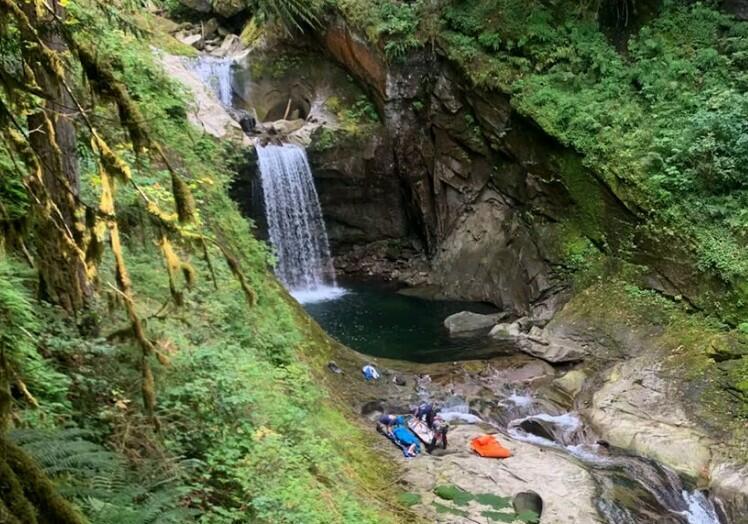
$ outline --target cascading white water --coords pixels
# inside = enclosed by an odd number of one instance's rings
[[[200,78],[203,83],[211,88],[222,105],[226,107],[231,107],[233,95],[232,84],[232,75],[231,68],[234,62],[234,58],[221,58],[209,56],[202,56],[189,60],[189,68]]]
[[[305,150],[297,145],[285,144],[281,146],[269,145],[264,147],[258,145],[257,149],[269,238],[277,256],[276,274],[289,291],[301,302],[309,302],[334,298],[342,294],[342,290],[336,286],[327,235],[320,205]]]
[[[584,425],[576,413],[565,412],[554,415],[541,412],[508,421],[507,432],[512,438],[524,442],[565,451],[586,465],[593,467],[593,472],[599,475],[604,475],[604,471],[621,471],[627,478],[636,482],[658,502],[663,509],[678,517],[678,521],[690,524],[720,524],[713,502],[701,490],[687,490],[679,476],[660,465],[633,455],[621,455],[611,454],[599,445],[585,437]],[[613,500],[601,500],[598,506],[608,522],[619,524],[632,524],[640,521],[625,508],[617,507]],[[527,432],[521,425],[527,421],[543,423],[544,432],[552,436],[551,441],[547,437]]]

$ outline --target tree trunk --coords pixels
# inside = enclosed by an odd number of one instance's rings
[[[81,245],[81,218],[77,216],[80,182],[76,146],[75,111],[71,96],[57,78],[40,63],[37,50],[31,47],[24,50],[24,58],[31,67],[38,84],[47,96],[42,110],[27,117],[31,144],[41,164],[43,183],[46,195],[54,204],[51,210],[44,210],[42,219],[36,222],[35,234],[36,258],[40,276],[42,298],[58,304],[71,313],[86,307],[91,296],[92,286],[87,274],[85,263],[69,240]],[[46,13],[42,16],[35,12],[34,2],[27,2],[25,9],[28,17],[47,47],[56,52],[63,53],[68,49],[51,13]],[[48,4],[61,18],[64,14],[64,10],[57,0],[51,0]]]

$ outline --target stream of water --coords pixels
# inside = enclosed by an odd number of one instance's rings
[[[673,472],[660,464],[622,450],[613,448],[600,441],[575,412],[550,411],[548,403],[532,397],[532,393],[514,394],[506,399],[502,408],[493,411],[491,422],[514,439],[540,446],[559,450],[586,468],[596,481],[600,493],[597,502],[597,509],[607,522],[614,524],[641,524],[655,522],[662,523],[717,524],[721,522],[714,504],[705,493],[695,489]]]
[[[269,238],[277,257],[275,273],[284,286],[302,303],[333,299],[345,293],[343,289],[337,287],[324,220],[305,150],[300,146],[286,144],[280,145],[256,145]]]
[[[232,66],[234,62],[233,58],[221,58],[204,55],[193,59],[189,59],[188,66],[192,71],[203,83],[212,89],[216,97],[224,107],[231,108],[233,95],[232,84]]]
[[[609,446],[598,438],[575,411],[566,409],[543,397],[543,391],[509,389],[497,392],[494,400],[476,399],[470,403],[454,396],[443,401],[442,416],[453,423],[474,423],[481,419],[513,439],[556,451],[585,468],[595,481],[598,492],[596,506],[602,520],[611,524],[725,524],[713,500],[667,468],[648,459]],[[449,337],[442,325],[443,319],[450,314],[465,309],[483,313],[491,312],[490,306],[457,302],[438,302],[400,295],[389,285],[360,282],[346,284],[349,293],[337,299],[306,305],[307,311],[331,334],[350,347],[370,355],[419,362],[439,362],[494,357],[517,352],[512,346],[494,341],[484,335],[460,338]]]

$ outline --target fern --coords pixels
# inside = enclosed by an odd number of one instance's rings
[[[60,405],[65,404],[69,380],[66,376],[56,371],[50,364],[37,350],[35,339],[40,327],[34,308],[35,304],[24,277],[28,274],[28,268],[16,263],[0,254],[0,353],[8,365],[10,373],[8,380],[12,382],[23,381],[33,396],[52,412]]]
[[[54,431],[24,429],[11,431],[9,437],[34,458],[48,475],[58,481],[62,493],[76,501],[91,521],[100,524],[161,524],[184,523],[193,521],[197,512],[184,506],[183,502],[191,492],[190,488],[180,483],[182,468],[177,467],[177,473],[168,477],[161,475],[143,475],[144,471],[134,472],[120,456],[87,439],[92,433],[78,429],[69,429]]]
[[[316,28],[320,25],[319,14],[321,10],[320,3],[315,1],[303,0],[254,0],[252,3],[256,13],[266,20],[270,20],[279,22],[288,30],[297,29],[303,31],[305,26]]]

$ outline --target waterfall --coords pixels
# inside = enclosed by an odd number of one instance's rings
[[[232,106],[232,77],[231,68],[234,62],[233,58],[220,58],[209,56],[202,56],[189,60],[189,67],[200,79],[203,83],[211,88],[222,105],[228,108]]]
[[[305,150],[298,146],[285,144],[281,146],[271,145],[257,147],[265,210],[270,241],[275,250],[277,258],[276,275],[290,292],[301,302],[315,301],[334,298],[342,294],[342,290],[336,286],[327,235],[320,205]]]

